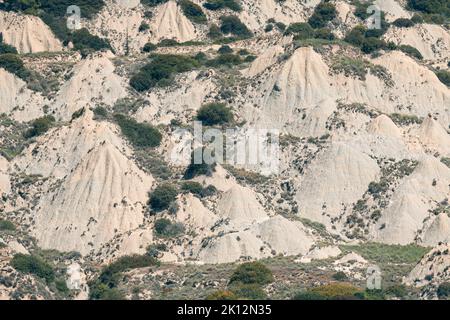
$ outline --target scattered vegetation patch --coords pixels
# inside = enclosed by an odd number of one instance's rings
[[[16,54],[18,53],[16,49],[16,48],[3,42],[3,36],[1,32],[0,35],[0,56],[1,54],[5,54],[9,53],[12,54]]]
[[[0,219],[0,231],[15,231],[16,229],[15,225],[10,221],[6,220]]]
[[[159,266],[159,261],[155,258],[148,255],[133,255],[122,257],[108,266],[103,268],[98,278],[95,280],[88,283],[90,290],[90,299],[95,300],[122,300],[126,298],[117,288],[123,272],[133,269],[142,268],[153,266]]]
[[[55,122],[55,118],[53,116],[49,115],[37,119],[32,121],[31,124],[31,128],[27,131],[26,131],[24,135],[27,139],[39,136],[45,133],[53,126]]]
[[[53,281],[55,277],[55,273],[52,266],[39,257],[34,255],[16,254],[10,262],[12,267],[18,271],[28,274],[32,274],[44,279],[49,283]]]
[[[446,157],[442,157],[444,158],[441,158],[441,162],[446,165],[446,166],[450,168],[450,158]]]
[[[413,57],[419,60],[423,60],[423,57],[419,50],[409,45],[401,45],[397,47],[400,51],[401,51],[412,57]]]
[[[390,114],[389,116],[393,122],[397,125],[404,126],[406,126],[414,124],[420,124],[424,121],[422,119],[414,115],[401,114],[397,113],[392,113],[394,114]]]
[[[165,183],[157,186],[155,189],[150,195],[149,203],[152,209],[156,212],[162,211],[169,208],[172,203],[175,202],[178,195],[178,191],[176,187],[169,183]]]
[[[183,0],[179,1],[179,3],[184,14],[188,19],[195,23],[202,24],[206,24],[207,22],[207,18],[200,6],[188,0]]]
[[[436,75],[441,82],[447,86],[450,87],[450,72],[445,70],[440,70],[436,72]]]
[[[233,115],[230,108],[228,108],[225,104],[221,103],[211,103],[204,105],[198,110],[197,115],[197,120],[202,121],[204,125],[213,126],[211,125],[225,124],[233,122]]]
[[[189,180],[201,175],[211,176],[215,169],[216,164],[210,164],[206,163],[204,157],[203,158],[205,148],[199,148],[194,150],[191,156],[191,162],[187,168],[184,174],[183,179]],[[196,160],[196,153],[198,158]]]
[[[173,222],[171,220],[164,218],[162,218],[155,221],[154,228],[155,233],[158,237],[167,238],[174,238],[184,234],[185,230],[185,226],[181,223]]]
[[[388,85],[392,85],[392,78],[387,69],[382,66],[375,65],[368,61],[363,59],[355,59],[348,57],[342,56],[333,60],[331,67],[331,69],[338,73],[343,73],[347,76],[355,77],[361,80],[365,81],[368,73],[369,73],[379,78],[384,81]]]
[[[336,18],[337,14],[337,12],[336,8],[334,4],[326,1],[319,3],[315,8],[313,15],[309,18],[308,22],[312,27],[316,29],[319,28],[324,28],[327,24],[329,22]]]
[[[209,10],[214,11],[215,11],[227,8],[231,10],[236,12],[240,12],[242,9],[241,5],[235,0],[208,0],[207,2],[203,4],[203,8],[204,7]]]
[[[136,90],[142,92],[157,86],[162,87],[166,87],[172,85],[174,82],[174,76],[177,74],[189,71],[199,67],[200,63],[193,58],[188,56],[168,54],[168,55],[155,54],[150,57],[151,62],[143,66],[140,71],[131,78],[130,85]]]
[[[377,243],[367,243],[362,245],[346,245],[340,246],[341,250],[345,253],[355,252],[359,254],[365,259],[382,264],[415,264],[422,259],[422,257],[431,249],[415,245],[408,245],[404,246],[400,245],[392,245]]]
[[[260,262],[250,262],[248,263],[244,263],[237,267],[233,273],[231,277],[229,282],[230,284],[235,283],[252,284],[265,285],[270,283],[274,281],[273,274],[272,276],[272,271]]]
[[[235,36],[240,39],[242,39],[249,38],[253,36],[253,34],[241,20],[236,16],[223,16],[221,17],[220,18],[221,24],[220,29],[223,34],[228,35],[230,34]]]
[[[156,147],[160,145],[162,138],[162,134],[154,127],[149,124],[144,123],[140,123],[122,114],[115,114],[114,117],[115,120],[121,129],[122,133],[134,146],[139,148],[146,147]]]

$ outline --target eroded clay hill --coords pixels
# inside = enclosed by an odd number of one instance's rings
[[[14,255],[44,249],[78,253],[66,261],[74,282],[96,274],[82,271],[92,265],[105,265],[122,256],[151,253],[167,264],[219,264],[271,258],[296,256],[296,263],[331,257],[346,259],[338,245],[376,243],[405,246],[415,245],[434,249],[403,279],[408,286],[420,286],[423,298],[433,298],[439,285],[448,280],[448,243],[450,239],[450,104],[449,76],[450,34],[447,26],[407,6],[407,1],[373,1],[384,13],[383,32],[372,36],[359,1],[329,1],[335,12],[331,17],[316,18],[322,1],[237,0],[239,7],[207,8],[213,1],[193,1],[188,11],[185,1],[142,2],[105,0],[104,5],[81,17],[82,31],[57,30],[38,9],[25,12],[0,5],[0,208],[0,221],[12,222],[15,232],[0,230],[0,267],[7,266]],[[234,166],[223,164],[200,168],[189,166],[189,142],[199,110],[210,103],[229,108],[233,117],[211,124],[216,129],[276,129],[280,131],[279,173],[267,175],[251,165]],[[8,273],[20,283],[35,280],[22,277],[9,268]],[[174,162],[174,153],[188,157],[188,163]],[[38,298],[52,298],[51,288],[46,288]],[[9,297],[12,291],[0,286],[0,297]],[[56,11],[50,13],[54,19],[65,19]],[[160,188],[164,191],[158,200],[153,199]]]

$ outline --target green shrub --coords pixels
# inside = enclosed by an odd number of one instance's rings
[[[450,298],[450,282],[445,282],[440,284],[437,290],[437,294],[440,299],[446,299]]]
[[[42,258],[33,255],[15,254],[10,263],[12,267],[18,271],[28,274],[32,274],[44,279],[49,283],[53,281],[55,277],[55,273],[51,265],[47,264]]]
[[[121,273],[131,269],[142,268],[153,266],[159,266],[159,261],[154,257],[147,255],[133,255],[129,256],[124,256],[107,266],[103,268],[98,278],[94,281],[88,282],[90,289],[89,298],[93,300],[123,300],[125,297],[120,291],[116,289],[119,283],[121,277]]]
[[[19,56],[15,54],[11,53],[0,54],[0,68],[2,68],[11,73],[14,74],[20,78],[25,81],[30,77],[30,73],[25,67],[23,62]]]
[[[217,68],[222,67],[226,67],[230,68],[237,65],[241,64],[243,62],[240,56],[238,55],[228,53],[226,54],[221,54],[219,55],[215,58],[210,60],[205,63],[207,66]]]
[[[442,157],[444,158],[441,158],[441,162],[446,165],[446,166],[450,168],[450,158],[446,157]]]
[[[448,1],[449,0],[408,0],[408,7],[414,10],[415,10],[423,12],[427,14],[438,14],[448,18],[450,17],[450,5]]]
[[[229,46],[228,45],[224,45],[220,47],[217,52],[220,54],[229,54],[233,53],[233,49]]]
[[[183,183],[181,187],[181,190],[187,193],[191,193],[197,195],[202,195],[203,190],[203,186],[200,183],[192,181],[183,182]]]
[[[171,85],[174,75],[192,70],[200,66],[199,62],[193,58],[187,56],[177,55],[162,55],[156,54],[151,57],[152,61],[144,66],[143,66],[141,70],[131,78],[130,83],[131,86],[138,91],[145,91],[156,86],[164,87],[165,86]]]
[[[214,39],[218,39],[222,37],[223,35],[221,30],[220,27],[215,24],[213,24],[209,27],[208,36],[209,38]]]
[[[236,296],[241,299],[258,300],[263,300],[267,299],[267,295],[261,287],[261,286],[255,283],[248,284],[238,283],[237,283],[230,288],[231,292]]]
[[[202,123],[209,126],[213,125],[231,123],[233,120],[233,115],[230,108],[228,108],[225,104],[221,103],[211,103],[204,105],[198,110],[197,115],[197,120],[204,122]]]
[[[207,18],[200,6],[188,0],[181,0],[179,3],[184,14],[188,19],[195,23],[204,24],[207,22]]]
[[[29,130],[25,132],[24,137],[26,138],[30,138],[38,136],[43,134],[47,132],[53,125],[55,121],[54,117],[50,115],[49,115],[37,119],[33,121],[32,120],[31,127]]]
[[[247,28],[245,24],[243,24],[237,16],[222,16],[221,18],[220,16],[221,24],[220,29],[223,34],[231,34],[242,39],[243,38],[249,38],[253,36],[253,33]]]
[[[450,87],[450,73],[449,71],[441,70],[436,72],[436,75],[440,81],[446,85],[446,86]]]
[[[296,40],[308,39],[314,37],[314,29],[307,23],[292,23],[294,24],[290,24],[288,28],[286,29],[285,34],[289,35],[292,34]]]
[[[208,0],[207,2],[203,4],[204,7],[209,10],[214,11],[223,9],[227,8],[231,10],[236,12],[240,12],[242,9],[241,5],[235,0]]]
[[[0,54],[6,54],[8,53],[12,54],[16,54],[18,53],[16,49],[16,48],[3,42],[3,36],[1,32],[0,33]]]
[[[415,25],[414,21],[411,20],[406,18],[397,18],[392,24],[397,27],[402,28],[406,28],[413,27]]]
[[[423,57],[419,50],[409,45],[401,45],[397,48],[401,51],[413,57],[419,59],[417,60],[422,60],[423,58]]]
[[[335,5],[331,3],[327,2],[322,2],[316,6],[313,15],[309,18],[308,22],[312,27],[316,29],[319,28],[324,28],[329,21],[331,21],[336,18],[337,14],[337,11]]]
[[[156,147],[160,145],[162,138],[162,134],[154,127],[149,124],[143,123],[139,123],[133,119],[121,114],[115,114],[114,118],[121,129],[122,134],[136,147]]]
[[[106,108],[102,106],[98,106],[93,109],[93,112],[96,118],[100,119],[104,119],[108,117],[108,112]]]
[[[181,235],[185,232],[185,228],[183,224],[181,223],[173,223],[171,220],[163,218],[155,221],[155,225],[154,226],[156,235],[160,237],[168,238],[172,238],[177,237]]]
[[[141,0],[141,3],[144,5],[151,6],[149,7],[154,7],[167,2],[168,1],[170,0]]]
[[[157,48],[158,47],[154,44],[149,42],[147,43],[146,43],[142,49],[142,51],[147,53],[153,51],[155,51]]]
[[[260,262],[250,262],[248,263],[244,263],[237,267],[233,273],[230,279],[229,283],[231,284],[235,283],[252,284],[265,285],[270,283],[274,281],[274,279],[271,270],[266,267],[265,265]]]
[[[169,207],[176,199],[178,195],[178,191],[172,184],[166,183],[157,186],[154,191],[150,194],[150,198],[149,203],[151,207],[154,211],[161,211],[169,208]]]
[[[15,225],[11,222],[7,220],[0,219],[0,231],[12,231],[16,230],[16,229]]]
[[[346,35],[344,40],[349,43],[359,47],[363,44],[365,38],[365,34],[367,30],[364,26],[360,25],[358,25],[349,31]]]
[[[331,40],[329,41],[335,40],[336,37],[335,36],[329,29],[325,28],[321,28],[314,31],[314,38],[320,39]]]
[[[367,37],[369,38],[365,38],[362,44],[361,49],[364,53],[371,53],[384,47],[385,43],[384,41],[375,37]]]
[[[192,179],[197,176],[205,175],[210,176],[211,176],[215,168],[215,164],[211,165],[204,162],[203,159],[204,150],[203,148],[199,148],[195,150],[194,151],[191,156],[191,162],[189,166],[188,166],[186,170],[183,178],[187,180]],[[199,154],[197,153],[201,153],[201,157],[202,161],[201,163],[195,163],[195,154]]]
[[[334,280],[339,281],[343,281],[348,279],[347,275],[344,272],[340,271],[336,273],[332,276]]]
[[[72,42],[75,50],[98,51],[104,49],[112,49],[108,41],[97,36],[92,35],[86,28],[82,28],[84,29],[77,30],[72,33],[70,39]]]
[[[149,24],[145,22],[142,22],[139,27],[138,30],[139,32],[143,32],[149,30],[150,28]]]

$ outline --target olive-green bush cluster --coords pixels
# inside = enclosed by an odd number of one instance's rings
[[[244,263],[237,267],[231,276],[226,290],[219,290],[207,296],[206,300],[230,300],[243,299],[260,300],[267,299],[267,295],[263,289],[264,286],[273,282],[274,278],[271,270],[266,267],[265,265],[260,262],[247,262],[249,263]]]
[[[37,276],[45,280],[49,283],[55,279],[55,273],[52,266],[39,257],[34,255],[16,254],[12,259],[10,263],[12,267],[18,271],[28,274],[32,274]]]
[[[225,105],[227,104],[221,103],[210,103],[204,105],[198,110],[197,115],[197,120],[201,121],[205,125],[211,126],[212,125],[225,124],[233,122],[233,115],[230,108]]]
[[[206,24],[207,22],[207,18],[200,6],[196,4],[189,0],[182,0],[178,2],[184,14],[188,19],[195,23],[202,24]]]
[[[149,124],[145,123],[140,123],[133,119],[129,117],[122,114],[115,114],[114,119],[121,129],[122,134],[137,148],[156,147],[160,145],[162,138],[162,134],[156,128]]]
[[[169,183],[165,183],[159,185],[150,193],[149,204],[152,210],[156,212],[162,211],[169,208],[171,204],[175,202],[178,195],[178,191],[176,187]]]
[[[241,12],[242,8],[238,1],[234,0],[207,0],[207,2],[203,4],[203,8],[204,7],[209,10],[214,11],[223,9],[227,8],[231,10],[237,12]]]
[[[108,266],[103,268],[98,278],[95,280],[88,283],[90,289],[89,296],[91,300],[122,300],[126,297],[117,288],[121,278],[122,273],[128,270],[153,266],[159,266],[159,261],[154,257],[147,255],[133,255],[129,256],[125,256],[120,258]]]
[[[170,220],[165,218],[161,218],[161,219],[156,220],[154,225],[154,229],[156,236],[164,238],[173,238],[177,237],[181,235],[185,232],[185,228],[183,224],[181,223],[173,222]]]
[[[26,131],[24,135],[27,139],[35,137],[43,134],[47,132],[53,125],[55,121],[54,117],[50,115],[33,120],[31,123],[31,128],[27,131]]]
[[[329,22],[336,18],[337,14],[337,12],[336,8],[334,4],[329,2],[320,2],[315,8],[313,15],[309,18],[308,23],[314,28],[324,28],[327,24]]]

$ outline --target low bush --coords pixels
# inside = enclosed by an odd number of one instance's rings
[[[84,51],[98,51],[104,49],[112,49],[108,41],[97,36],[93,35],[85,28],[82,29],[77,30],[72,33],[70,39],[72,42],[75,50]]]
[[[447,86],[450,87],[450,72],[445,70],[441,70],[436,72],[436,76],[437,76],[439,80]]]
[[[231,123],[233,120],[233,115],[230,108],[228,108],[225,104],[221,103],[211,103],[204,105],[198,110],[197,115],[197,119],[203,122],[203,124],[209,126],[213,125]]]
[[[227,8],[231,10],[236,12],[240,12],[242,9],[241,5],[235,0],[207,0],[207,2],[203,4],[203,8],[204,7],[209,10],[214,11],[223,9]]]
[[[234,295],[240,299],[259,300],[263,300],[267,299],[267,296],[265,292],[261,287],[260,285],[254,283],[252,284],[247,284],[239,283],[230,287],[230,290]]]
[[[183,178],[187,180],[192,179],[197,176],[203,176],[201,175],[211,176],[213,171],[215,170],[215,164],[208,164],[204,162],[204,158],[203,157],[204,153],[204,149],[203,148],[199,148],[195,150],[194,151],[191,156],[191,162],[189,166],[188,166],[186,170]],[[200,153],[200,159],[202,159],[201,163],[196,163],[195,158],[195,154],[199,154]]]
[[[15,225],[11,222],[7,220],[0,219],[0,231],[12,231],[16,230],[16,229]]]
[[[402,28],[406,28],[413,27],[415,25],[414,21],[411,20],[406,18],[397,18],[392,24],[397,27]]]
[[[53,125],[55,121],[54,117],[50,115],[49,115],[37,119],[31,122],[31,128],[25,132],[24,137],[28,139],[31,138],[41,135],[47,132]]]
[[[55,277],[55,273],[52,266],[50,265],[41,258],[37,256],[31,255],[20,254],[16,254],[11,260],[11,266],[18,271],[28,274],[32,274],[44,279],[49,283],[53,281]]]
[[[162,134],[154,127],[149,124],[143,123],[139,123],[133,119],[121,114],[115,114],[114,117],[115,120],[121,129],[122,134],[136,147],[156,147],[160,145],[162,138]]]
[[[157,236],[159,237],[168,238],[172,238],[177,237],[181,235],[185,232],[185,228],[183,224],[181,223],[175,223],[168,219],[163,218],[155,221],[154,229]]]
[[[25,67],[23,62],[19,56],[15,54],[11,53],[0,54],[0,67],[13,74],[25,81],[30,77],[30,73]]]
[[[188,19],[195,23],[202,24],[206,24],[207,22],[207,18],[200,6],[188,0],[183,0],[179,1],[179,3],[184,14]]]
[[[450,298],[450,282],[445,282],[440,284],[437,290],[437,296],[441,299],[446,299]]]
[[[250,284],[265,285],[270,283],[274,281],[274,279],[271,270],[266,267],[265,265],[260,262],[250,262],[248,263],[244,263],[237,267],[233,273],[230,279],[229,283],[231,284],[235,283]]]
[[[167,2],[170,0],[141,0],[141,3],[144,5],[151,6],[149,7],[154,7]]]
[[[158,48],[155,44],[149,42],[147,43],[146,43],[142,49],[142,51],[146,53],[154,51]]]
[[[193,58],[187,56],[177,55],[162,55],[156,54],[151,57],[151,62],[147,64],[136,74],[130,79],[130,84],[136,91],[146,91],[156,86],[160,86],[162,87],[171,85],[173,81],[173,78],[176,74],[190,71],[200,66],[199,62]]]
[[[175,201],[178,195],[178,191],[175,186],[168,183],[158,185],[155,189],[150,195],[149,203],[151,207],[154,211],[161,211],[169,208],[171,204]]]
[[[8,54],[6,53],[16,54],[18,53],[16,49],[16,48],[3,42],[3,36],[1,32],[0,33],[0,54]]]
[[[398,46],[398,49],[403,52],[410,56],[419,59],[417,60],[422,60],[423,58],[423,57],[419,50],[409,45],[402,45]]]
[[[223,34],[231,34],[239,38],[249,38],[253,36],[253,34],[240,19],[236,16],[224,16],[220,17],[221,24],[220,29]]]
[[[292,34],[296,40],[308,39],[314,37],[314,29],[307,23],[294,23],[290,25],[289,26],[285,32],[286,35],[290,35]]]
[[[194,181],[187,181],[182,183],[181,189],[183,192],[190,193],[197,195],[202,195],[203,190],[203,186],[199,183]]]
[[[329,22],[336,18],[337,14],[337,11],[335,5],[331,3],[327,2],[320,2],[315,8],[313,15],[309,18],[308,23],[314,28],[324,28],[328,22]]]
[[[243,61],[239,55],[232,54],[228,53],[224,54],[221,54],[216,57],[213,59],[206,61],[205,64],[210,67],[217,68],[225,67],[230,68],[231,68],[240,64],[244,62]]]

